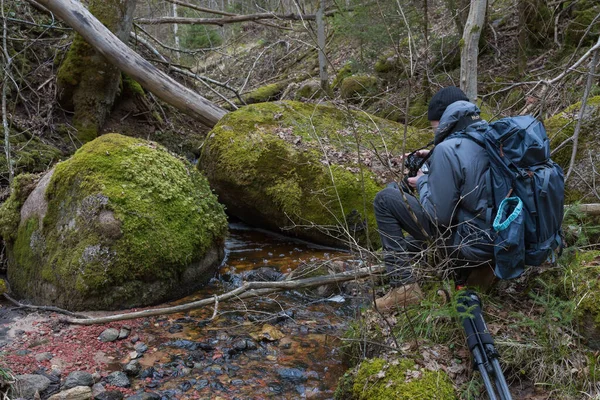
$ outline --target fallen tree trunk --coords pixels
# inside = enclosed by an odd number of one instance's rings
[[[600,203],[591,204],[583,204],[567,206],[569,208],[573,208],[578,212],[580,212],[586,214],[590,216],[596,216],[600,215]]]
[[[197,118],[208,127],[212,127],[228,112],[191,90],[180,84],[137,54],[121,41],[101,23],[79,2],[75,0],[36,0],[35,2],[41,4],[64,21],[76,31],[95,49],[114,65],[137,81],[145,88],[167,103],[188,114]]]
[[[217,307],[218,303],[233,299],[243,299],[265,295],[281,291],[303,288],[307,288],[343,282],[366,277],[372,274],[383,272],[386,267],[379,265],[377,266],[367,267],[356,270],[326,276],[322,276],[295,280],[272,282],[248,282],[236,289],[212,298],[204,299],[172,307],[157,308],[140,311],[95,318],[69,318],[61,319],[61,321],[73,324],[84,325],[89,325],[106,323],[125,320],[170,314],[189,311],[213,304]]]

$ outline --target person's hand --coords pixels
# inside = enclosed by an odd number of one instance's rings
[[[423,150],[420,150],[415,153],[417,157],[421,158],[425,158],[429,154],[430,150],[426,149],[421,149]]]
[[[415,177],[411,177],[407,178],[408,185],[414,188],[418,187],[417,186],[417,182],[420,177],[424,175],[423,171],[420,168],[417,172],[417,174]]]

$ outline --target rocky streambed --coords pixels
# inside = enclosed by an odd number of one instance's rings
[[[26,312],[3,302],[0,311],[0,342],[3,366],[10,368],[15,378],[13,398],[35,398],[37,392],[41,398],[64,399],[154,399],[198,398],[203,399],[257,399],[270,398],[293,399],[303,398],[322,399],[332,398],[338,379],[346,369],[339,349],[342,344],[340,339],[361,300],[353,286],[324,288],[309,292],[286,292],[267,297],[235,301],[189,312],[92,326],[64,325],[58,315]],[[228,257],[219,274],[206,288],[174,304],[178,304],[212,296],[237,287],[244,280],[276,280],[294,270],[309,274],[315,269],[347,266],[352,263],[345,254],[263,232],[258,232],[240,224],[233,224],[227,246]]]

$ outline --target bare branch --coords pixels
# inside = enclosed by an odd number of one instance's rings
[[[98,324],[153,316],[170,314],[193,310],[209,305],[225,301],[253,297],[287,290],[312,287],[342,282],[366,277],[372,274],[383,272],[386,267],[379,265],[331,275],[308,278],[296,280],[289,280],[277,282],[248,282],[240,287],[221,295],[176,306],[161,308],[155,308],[141,311],[96,318],[77,319],[69,318],[63,321],[73,324],[86,325]]]
[[[64,309],[52,306],[40,306],[24,304],[19,302],[6,293],[2,294],[6,299],[19,308],[24,308],[32,310],[53,312],[67,315],[76,318],[86,319],[90,317],[82,314],[74,313]]]
[[[592,60],[590,61],[589,72],[584,93],[581,104],[578,121],[573,134],[573,147],[569,167],[564,180],[567,181],[573,170],[577,154],[579,133],[580,133],[581,127],[583,120],[588,97],[591,90],[597,62],[598,62],[598,54],[600,46],[600,36],[595,47],[596,49],[593,54]]]
[[[169,2],[175,4],[198,11],[217,15],[230,16],[234,16],[237,14],[233,13],[230,13],[222,11],[215,10],[188,3],[180,0],[166,0]]]
[[[196,18],[176,17],[146,18],[140,18],[136,20],[136,23],[143,24],[172,24],[170,23],[181,24],[208,25],[216,25],[221,26],[234,23],[256,21],[269,19],[298,21],[305,20],[316,20],[316,14],[308,14],[304,15],[291,13],[287,14],[261,13],[256,14],[240,15],[232,15],[221,18]],[[338,10],[331,10],[324,13],[325,16],[329,16],[335,14]]]

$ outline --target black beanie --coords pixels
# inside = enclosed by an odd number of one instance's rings
[[[447,107],[451,104],[457,101],[470,101],[465,94],[460,88],[454,86],[451,86],[440,89],[430,100],[428,108],[428,121],[439,121]]]

